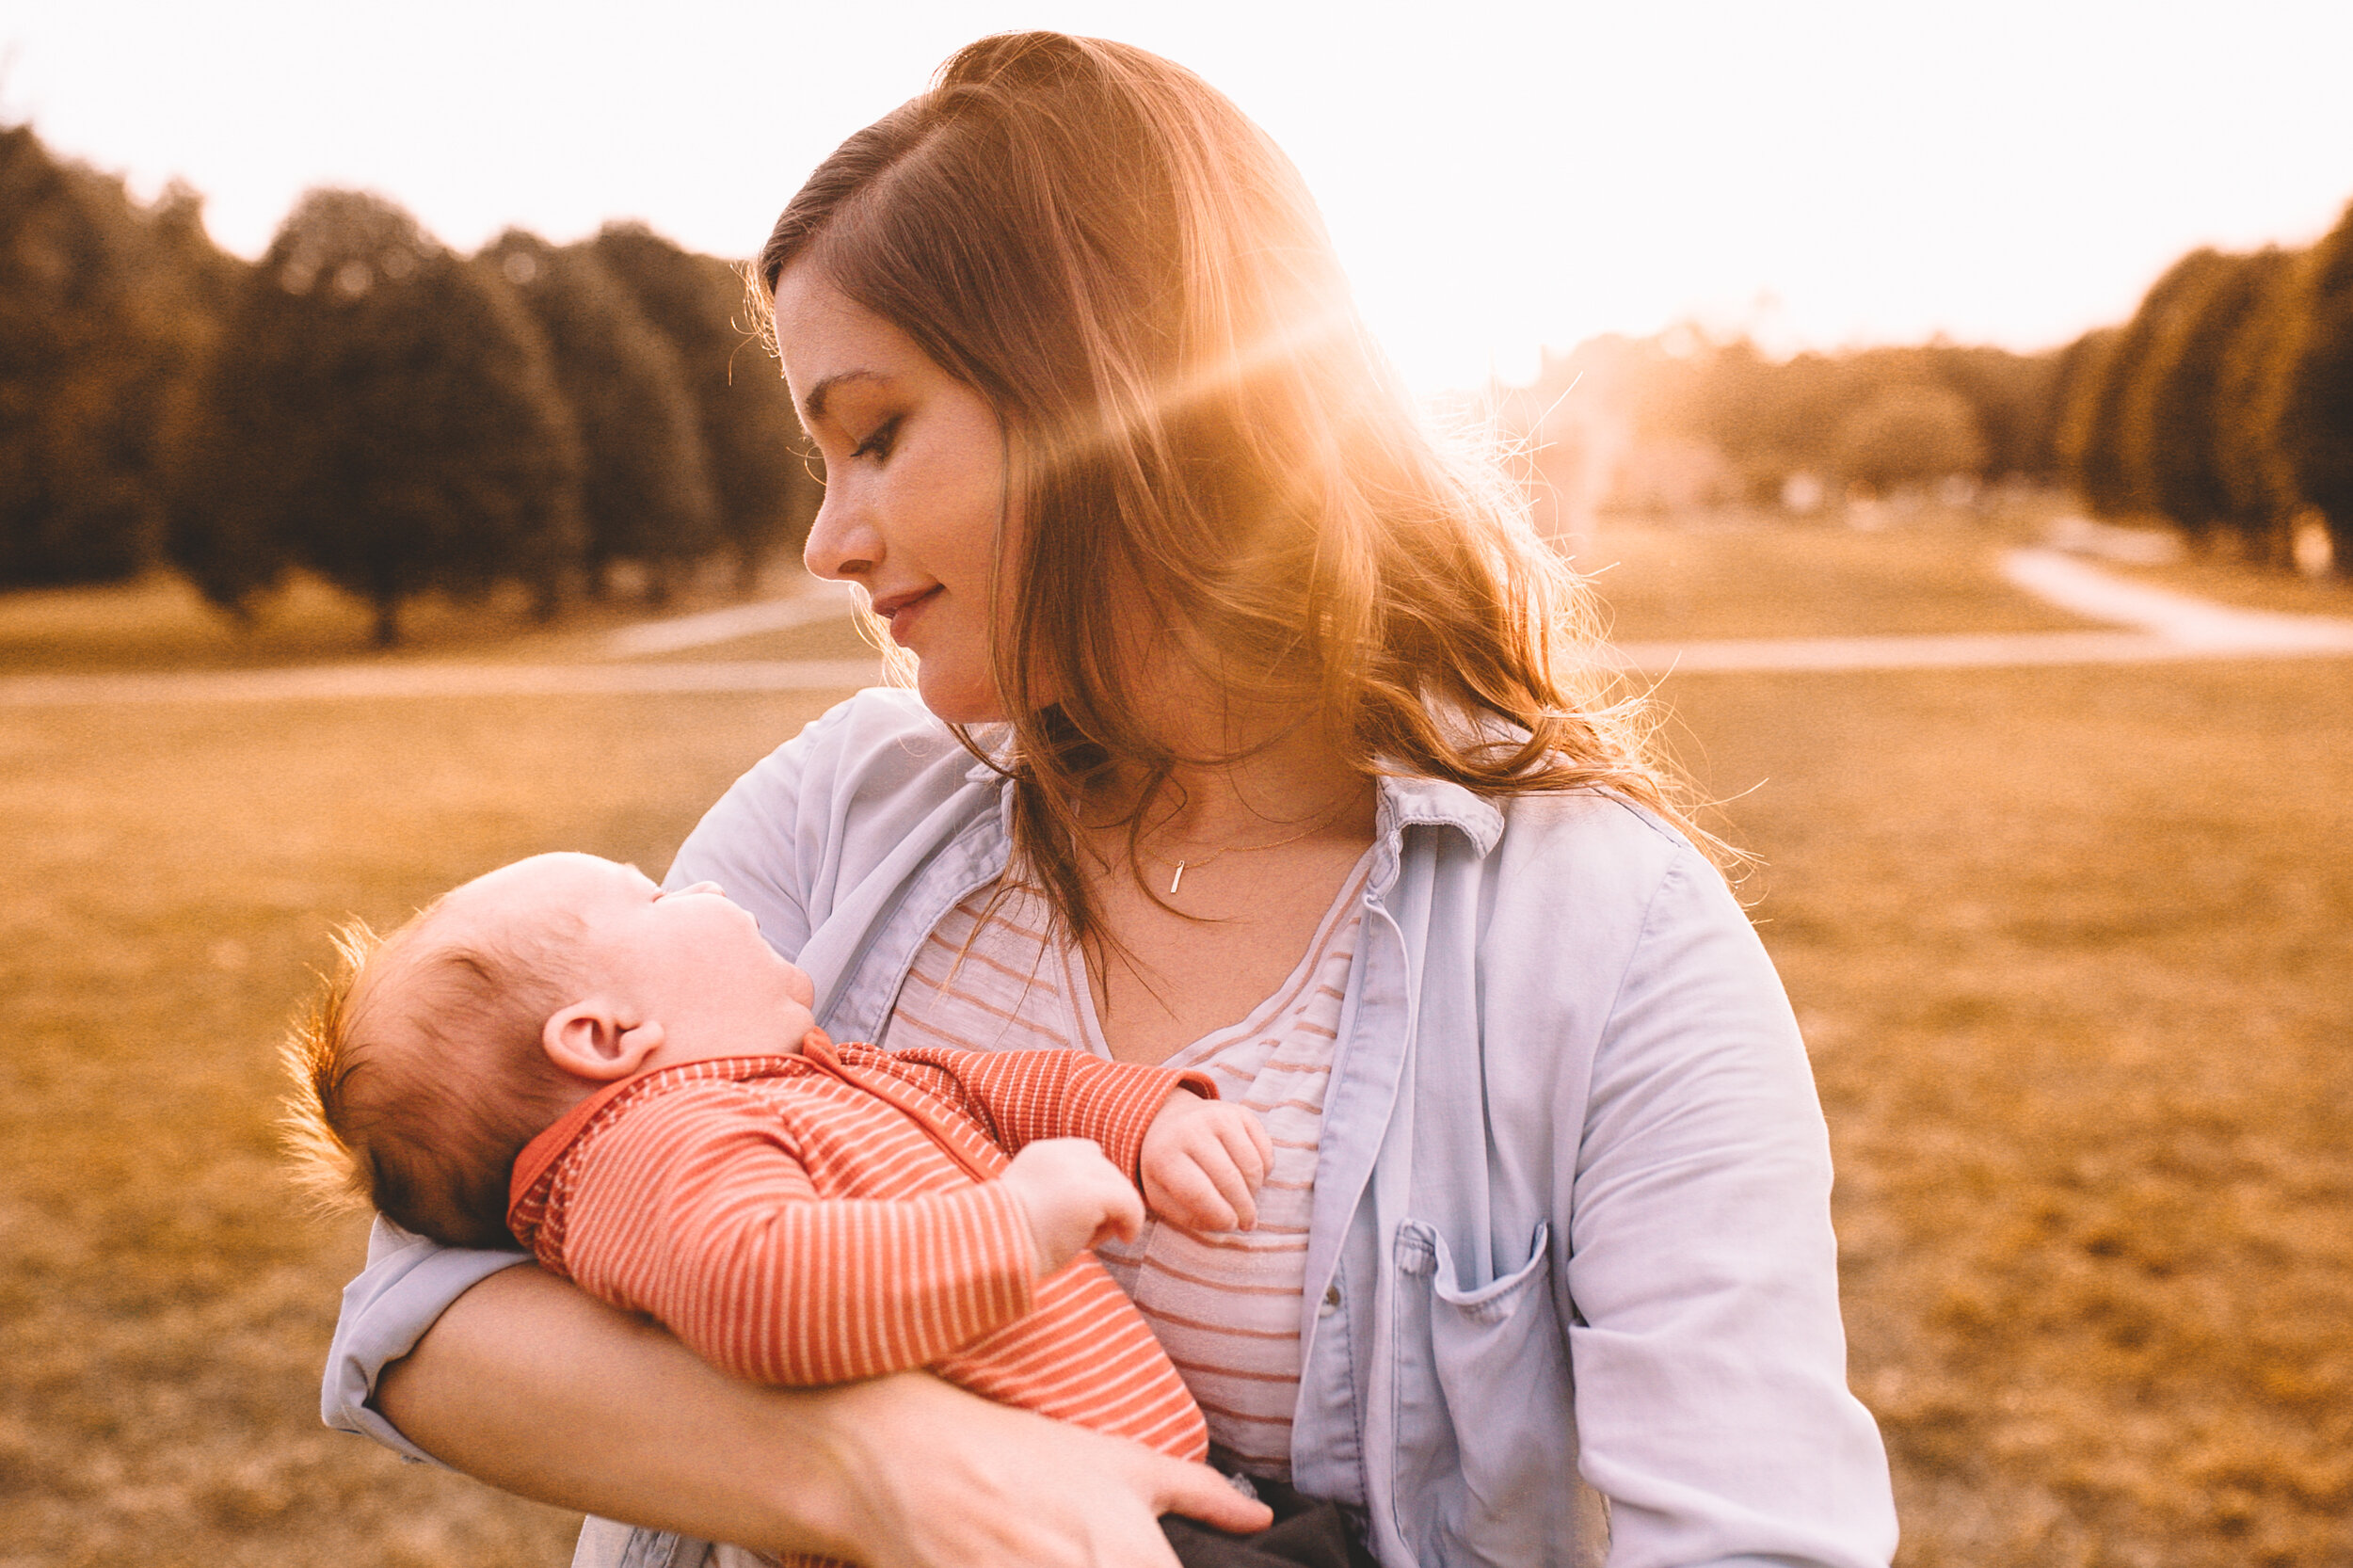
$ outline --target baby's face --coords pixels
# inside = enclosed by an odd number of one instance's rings
[[[493,871],[449,896],[452,912],[463,919],[565,930],[555,915],[567,913],[585,927],[572,959],[585,972],[582,984],[604,988],[659,1018],[735,1015],[764,1037],[750,1048],[791,1048],[813,1024],[813,985],[806,973],[776,952],[761,936],[755,918],[708,882],[666,892],[634,868],[586,855],[551,853]]]

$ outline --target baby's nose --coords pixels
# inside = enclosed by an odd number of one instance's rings
[[[711,894],[724,897],[724,891],[717,883],[710,881],[702,881],[681,888],[663,890],[662,897]]]

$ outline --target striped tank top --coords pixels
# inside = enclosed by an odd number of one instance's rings
[[[1258,1198],[1257,1226],[1247,1232],[1206,1234],[1150,1219],[1135,1242],[1100,1246],[1097,1256],[1134,1301],[1202,1408],[1218,1458],[1248,1473],[1289,1480],[1290,1431],[1300,1372],[1300,1327],[1313,1179],[1345,985],[1359,935],[1369,850],[1348,877],[1290,976],[1240,1022],[1212,1032],[1174,1053],[1161,1065],[1212,1075],[1223,1096],[1258,1112],[1273,1144],[1273,1161]],[[896,1050],[927,1044],[984,1050],[1071,1048],[1108,1057],[1082,963],[1066,944],[1049,940],[1046,906],[1034,893],[1017,888],[990,910],[994,887],[977,891],[944,918],[920,951],[879,1043]]]

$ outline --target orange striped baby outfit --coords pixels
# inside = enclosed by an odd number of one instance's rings
[[[1075,1051],[977,1052],[844,1046],[807,1053],[697,1062],[620,1081],[586,1100],[528,1145],[515,1167],[508,1224],[541,1264],[618,1308],[651,1314],[714,1368],[758,1383],[816,1386],[922,1367],[978,1394],[1197,1460],[1207,1451],[1203,1417],[1141,1318],[1090,1253],[1041,1280],[1018,1202],[993,1179],[1025,1142],[1054,1136],[1089,1136],[1133,1180],[1145,1129],[1170,1092],[1183,1086],[1215,1098],[1215,1085],[1198,1075],[1104,1062]]]

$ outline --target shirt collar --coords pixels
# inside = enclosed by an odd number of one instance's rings
[[[1394,841],[1407,825],[1449,825],[1461,831],[1481,857],[1492,852],[1502,832],[1505,821],[1500,810],[1490,801],[1451,781],[1415,776],[1383,775],[1378,781],[1376,837]]]
[[[1477,856],[1482,859],[1494,850],[1505,826],[1503,814],[1492,802],[1451,781],[1416,776],[1378,775],[1373,862],[1368,875],[1366,897],[1381,901],[1395,884],[1404,862],[1403,830],[1416,826],[1449,827],[1460,832]],[[1011,841],[1014,780],[1000,776],[996,820],[985,828],[993,852],[1001,857]],[[977,765],[968,776],[976,786],[996,776],[993,770]]]

